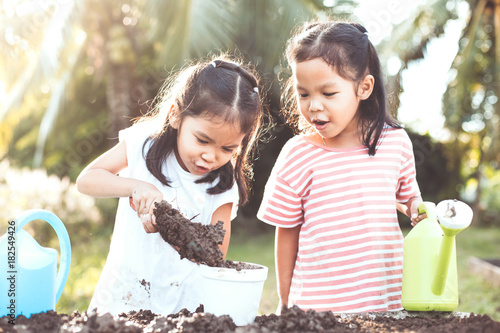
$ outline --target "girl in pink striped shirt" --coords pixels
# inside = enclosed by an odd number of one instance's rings
[[[287,57],[293,73],[284,96],[288,119],[301,133],[285,144],[269,178],[258,214],[259,219],[276,227],[276,266],[280,305],[297,306],[318,311],[349,312],[390,311],[402,310],[401,301],[403,238],[397,219],[397,209],[410,217],[413,225],[425,217],[418,214],[418,206],[422,201],[416,177],[412,145],[406,132],[386,112],[385,93],[378,56],[367,35],[366,29],[359,24],[327,21],[307,23],[288,42]]]

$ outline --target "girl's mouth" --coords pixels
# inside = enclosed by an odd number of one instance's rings
[[[328,123],[328,121],[315,120],[312,122],[314,126],[317,130],[320,130],[325,129]]]
[[[204,174],[210,171],[210,169],[206,167],[198,165],[195,165],[196,171],[201,174]]]

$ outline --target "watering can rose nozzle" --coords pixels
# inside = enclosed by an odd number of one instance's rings
[[[456,211],[455,206],[449,203],[447,203],[446,208],[446,212],[445,210],[444,216],[447,217],[452,218],[456,216]]]
[[[469,226],[472,220],[473,215],[473,211],[466,203],[456,200],[446,200],[439,203],[436,208],[437,218],[442,228],[444,233],[448,235],[455,235]]]

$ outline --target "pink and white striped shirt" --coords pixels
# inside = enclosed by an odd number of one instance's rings
[[[403,203],[420,194],[417,182],[411,141],[404,130],[386,127],[381,136],[375,156],[368,156],[368,149],[364,146],[346,149],[335,149],[316,144],[304,136],[297,136],[289,140],[280,154],[265,189],[264,198],[258,213],[258,218],[269,224],[286,228],[301,225],[298,250],[289,297],[289,306],[296,305],[303,309],[313,309],[317,311],[350,312],[391,311],[402,310],[401,299],[403,249],[403,238],[397,219],[396,201]]]

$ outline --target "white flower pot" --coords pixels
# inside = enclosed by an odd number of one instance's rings
[[[261,265],[248,263],[261,268],[237,270],[233,268],[228,268],[210,267],[202,264],[200,266],[203,279],[204,299],[204,311],[218,316],[223,315],[230,315],[236,325],[241,326],[253,323],[258,311],[262,294],[263,286],[268,274],[268,268]]]

